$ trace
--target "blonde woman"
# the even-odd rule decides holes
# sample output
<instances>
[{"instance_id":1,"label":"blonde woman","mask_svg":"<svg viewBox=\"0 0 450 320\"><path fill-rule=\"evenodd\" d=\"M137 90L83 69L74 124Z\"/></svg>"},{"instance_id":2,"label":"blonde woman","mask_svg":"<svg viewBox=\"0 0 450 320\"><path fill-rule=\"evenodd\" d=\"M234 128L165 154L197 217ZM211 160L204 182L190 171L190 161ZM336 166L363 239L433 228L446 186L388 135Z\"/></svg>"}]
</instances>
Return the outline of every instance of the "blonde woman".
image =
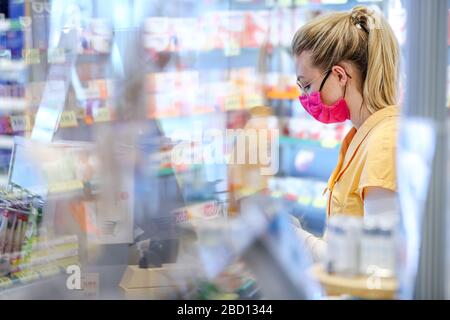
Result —
<instances>
[{"instance_id":1,"label":"blonde woman","mask_svg":"<svg viewBox=\"0 0 450 320\"><path fill-rule=\"evenodd\" d=\"M327 211L328 217L336 214L362 216L366 219L378 215L385 219L390 219L397 213L396 206L396 154L397 124L399 117L399 109L397 105L397 87L399 63L399 46L391 28L382 15L359 5L350 12L331 13L316 18L299 29L293 38L292 47L297 73L297 83L301 90L300 103L314 119L323 123L336 123L350 120L353 125L342 144L337 165L328 182L328 202ZM326 232L324 238L318 238L299 228L298 232L311 250L316 261L324 258L326 247Z\"/></svg>"}]
</instances>

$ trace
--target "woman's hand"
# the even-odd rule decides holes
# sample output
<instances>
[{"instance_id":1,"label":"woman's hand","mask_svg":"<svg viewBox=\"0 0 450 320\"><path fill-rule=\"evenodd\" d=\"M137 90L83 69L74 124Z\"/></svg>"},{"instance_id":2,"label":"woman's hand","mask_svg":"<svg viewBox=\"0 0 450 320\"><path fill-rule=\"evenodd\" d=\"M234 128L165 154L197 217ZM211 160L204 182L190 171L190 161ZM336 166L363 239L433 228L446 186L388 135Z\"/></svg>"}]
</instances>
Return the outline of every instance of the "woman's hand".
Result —
<instances>
[{"instance_id":1,"label":"woman's hand","mask_svg":"<svg viewBox=\"0 0 450 320\"><path fill-rule=\"evenodd\" d=\"M292 218L293 220L294 229L298 237L301 242L310 252L315 263L316 262L321 262L325 260L326 254L326 242L321 238L319 238L308 232L304 230L298 221L294 221L295 218Z\"/></svg>"}]
</instances>

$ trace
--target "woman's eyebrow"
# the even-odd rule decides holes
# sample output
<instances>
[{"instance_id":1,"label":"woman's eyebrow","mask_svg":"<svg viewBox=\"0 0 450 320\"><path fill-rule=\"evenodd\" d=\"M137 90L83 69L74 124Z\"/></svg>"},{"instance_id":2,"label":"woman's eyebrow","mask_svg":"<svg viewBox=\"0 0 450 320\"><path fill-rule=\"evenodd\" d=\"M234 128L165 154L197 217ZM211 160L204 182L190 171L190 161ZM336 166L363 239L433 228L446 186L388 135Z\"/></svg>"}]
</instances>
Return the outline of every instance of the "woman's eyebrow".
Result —
<instances>
[{"instance_id":1,"label":"woman's eyebrow","mask_svg":"<svg viewBox=\"0 0 450 320\"><path fill-rule=\"evenodd\" d=\"M297 75L297 80L300 80L306 78L304 76L300 75L298 77Z\"/></svg>"}]
</instances>

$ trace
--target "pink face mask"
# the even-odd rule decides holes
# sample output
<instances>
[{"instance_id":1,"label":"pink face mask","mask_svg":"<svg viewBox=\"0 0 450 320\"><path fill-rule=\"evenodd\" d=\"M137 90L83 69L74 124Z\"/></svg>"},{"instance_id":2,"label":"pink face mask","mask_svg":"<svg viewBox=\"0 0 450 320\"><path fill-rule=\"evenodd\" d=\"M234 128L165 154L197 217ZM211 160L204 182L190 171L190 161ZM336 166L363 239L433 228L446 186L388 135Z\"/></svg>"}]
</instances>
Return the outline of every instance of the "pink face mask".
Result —
<instances>
[{"instance_id":1,"label":"pink face mask","mask_svg":"<svg viewBox=\"0 0 450 320\"><path fill-rule=\"evenodd\" d=\"M343 122L350 119L350 115L348 106L344 98L346 93L344 91L344 97L338 100L335 104L331 105L327 105L322 102L320 92L325 82L328 77L328 74L323 81L320 87L319 91L314 92L309 95L305 94L299 97L300 102L307 112L317 120L320 122L327 124Z\"/></svg>"}]
</instances>

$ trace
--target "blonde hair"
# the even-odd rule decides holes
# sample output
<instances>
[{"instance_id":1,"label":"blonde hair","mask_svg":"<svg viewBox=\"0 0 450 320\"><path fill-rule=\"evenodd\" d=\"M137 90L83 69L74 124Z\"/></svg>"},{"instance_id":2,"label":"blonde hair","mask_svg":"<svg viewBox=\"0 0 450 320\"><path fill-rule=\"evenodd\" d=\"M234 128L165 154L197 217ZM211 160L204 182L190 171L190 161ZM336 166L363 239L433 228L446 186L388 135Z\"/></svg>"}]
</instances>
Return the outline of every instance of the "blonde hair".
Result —
<instances>
[{"instance_id":1,"label":"blonde hair","mask_svg":"<svg viewBox=\"0 0 450 320\"><path fill-rule=\"evenodd\" d=\"M333 66L345 61L350 62L358 68L361 73L363 101L371 114L383 108L397 104L397 83L399 71L399 46L396 38L389 24L381 15L363 6L357 6L350 12L338 12L320 16L301 27L296 33L292 42L292 50L294 55L299 55L304 51L311 51L313 64L325 71L331 70Z\"/></svg>"}]
</instances>

